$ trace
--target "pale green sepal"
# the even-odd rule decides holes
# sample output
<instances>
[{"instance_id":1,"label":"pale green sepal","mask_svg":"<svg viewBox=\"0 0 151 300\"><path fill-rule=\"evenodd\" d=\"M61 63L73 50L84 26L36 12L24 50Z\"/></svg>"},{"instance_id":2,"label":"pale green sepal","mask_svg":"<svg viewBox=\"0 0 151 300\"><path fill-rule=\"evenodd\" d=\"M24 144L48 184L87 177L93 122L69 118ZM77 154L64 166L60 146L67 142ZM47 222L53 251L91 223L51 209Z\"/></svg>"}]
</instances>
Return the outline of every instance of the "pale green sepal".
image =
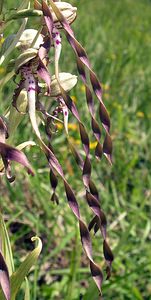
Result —
<instances>
[{"instance_id":1,"label":"pale green sepal","mask_svg":"<svg viewBox=\"0 0 151 300\"><path fill-rule=\"evenodd\" d=\"M5 223L1 214L0 212L0 236L2 244L2 252L4 256L5 261L9 272L10 277L14 271L13 255L12 254L11 246L7 230Z\"/></svg>"},{"instance_id":2,"label":"pale green sepal","mask_svg":"<svg viewBox=\"0 0 151 300\"><path fill-rule=\"evenodd\" d=\"M16 148L17 149L21 151L22 150L28 146L36 146L36 143L33 141L27 141L25 142L24 142L18 145Z\"/></svg>"},{"instance_id":3,"label":"pale green sepal","mask_svg":"<svg viewBox=\"0 0 151 300\"><path fill-rule=\"evenodd\" d=\"M22 66L28 62L32 59L36 57L38 52L38 50L33 48L30 48L26 50L21 54L19 56L16 60L15 65L15 71L17 72L21 66Z\"/></svg>"}]
</instances>

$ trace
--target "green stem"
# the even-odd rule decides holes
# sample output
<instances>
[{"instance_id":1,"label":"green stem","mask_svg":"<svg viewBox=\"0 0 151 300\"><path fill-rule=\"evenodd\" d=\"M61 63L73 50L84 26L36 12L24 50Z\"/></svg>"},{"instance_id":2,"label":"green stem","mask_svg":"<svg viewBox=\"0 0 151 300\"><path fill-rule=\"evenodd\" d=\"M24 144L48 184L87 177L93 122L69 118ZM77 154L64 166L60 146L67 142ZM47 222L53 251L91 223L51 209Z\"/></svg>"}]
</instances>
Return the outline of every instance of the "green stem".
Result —
<instances>
[{"instance_id":1,"label":"green stem","mask_svg":"<svg viewBox=\"0 0 151 300\"><path fill-rule=\"evenodd\" d=\"M1 0L0 5L0 14L2 14L3 6L4 2L5 1Z\"/></svg>"},{"instance_id":2,"label":"green stem","mask_svg":"<svg viewBox=\"0 0 151 300\"><path fill-rule=\"evenodd\" d=\"M74 286L76 281L77 271L79 269L80 259L80 253L79 248L80 250L79 236L78 229L76 226L75 237L75 243L71 256L71 263L70 267L69 282L67 292L65 300L71 300L73 297Z\"/></svg>"},{"instance_id":3,"label":"green stem","mask_svg":"<svg viewBox=\"0 0 151 300\"><path fill-rule=\"evenodd\" d=\"M36 300L37 296L37 284L38 274L39 268L38 270L38 266L36 263L35 267L34 276L34 281L33 296L33 300ZM39 235L39 217L37 218L36 231L37 235Z\"/></svg>"},{"instance_id":4,"label":"green stem","mask_svg":"<svg viewBox=\"0 0 151 300\"><path fill-rule=\"evenodd\" d=\"M70 275L71 271L70 269L66 268L62 269L52 270L50 270L50 274L53 275ZM88 268L78 268L78 274L88 274L90 273L90 269Z\"/></svg>"}]
</instances>

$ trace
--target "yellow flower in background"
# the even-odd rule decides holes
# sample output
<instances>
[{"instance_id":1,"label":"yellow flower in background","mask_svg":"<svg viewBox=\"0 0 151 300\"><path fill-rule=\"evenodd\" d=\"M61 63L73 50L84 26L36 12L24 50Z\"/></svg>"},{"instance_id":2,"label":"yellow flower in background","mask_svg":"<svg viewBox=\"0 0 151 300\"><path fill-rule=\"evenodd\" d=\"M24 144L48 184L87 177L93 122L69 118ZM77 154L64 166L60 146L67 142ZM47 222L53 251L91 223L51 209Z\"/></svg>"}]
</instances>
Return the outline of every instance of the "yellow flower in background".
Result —
<instances>
[{"instance_id":1,"label":"yellow flower in background","mask_svg":"<svg viewBox=\"0 0 151 300\"><path fill-rule=\"evenodd\" d=\"M140 111L139 110L136 114L136 116L140 118L144 118L144 113Z\"/></svg>"},{"instance_id":2,"label":"yellow flower in background","mask_svg":"<svg viewBox=\"0 0 151 300\"><path fill-rule=\"evenodd\" d=\"M103 91L109 91L110 87L108 83L104 83L100 82L101 85L103 89ZM84 93L85 93L85 86L83 83L80 87L80 91ZM72 97L71 96L71 98L72 98Z\"/></svg>"},{"instance_id":3,"label":"yellow flower in background","mask_svg":"<svg viewBox=\"0 0 151 300\"><path fill-rule=\"evenodd\" d=\"M70 138L72 139L70 140L74 143L72 144L80 145L81 144L81 140L79 139Z\"/></svg>"},{"instance_id":4,"label":"yellow flower in background","mask_svg":"<svg viewBox=\"0 0 151 300\"><path fill-rule=\"evenodd\" d=\"M95 149L97 145L97 144L96 140L95 142L90 142L90 149Z\"/></svg>"},{"instance_id":5,"label":"yellow flower in background","mask_svg":"<svg viewBox=\"0 0 151 300\"><path fill-rule=\"evenodd\" d=\"M106 83L100 83L104 91L108 91L110 88L110 86Z\"/></svg>"},{"instance_id":6,"label":"yellow flower in background","mask_svg":"<svg viewBox=\"0 0 151 300\"><path fill-rule=\"evenodd\" d=\"M85 87L83 83L80 87L81 92L85 93L83 92L85 92Z\"/></svg>"},{"instance_id":7,"label":"yellow flower in background","mask_svg":"<svg viewBox=\"0 0 151 300\"><path fill-rule=\"evenodd\" d=\"M0 45L1 47L4 41L3 35L2 37L0 34Z\"/></svg>"},{"instance_id":8,"label":"yellow flower in background","mask_svg":"<svg viewBox=\"0 0 151 300\"><path fill-rule=\"evenodd\" d=\"M79 139L75 139L71 137L71 140L74 144L79 145L81 144L81 140ZM90 142L90 148L91 150L95 149L97 145L97 141L93 142Z\"/></svg>"},{"instance_id":9,"label":"yellow flower in background","mask_svg":"<svg viewBox=\"0 0 151 300\"><path fill-rule=\"evenodd\" d=\"M68 129L74 131L78 130L78 125L74 123L68 123ZM56 123L57 127L58 130L62 130L64 126L63 123L60 123L58 122Z\"/></svg>"},{"instance_id":10,"label":"yellow flower in background","mask_svg":"<svg viewBox=\"0 0 151 300\"><path fill-rule=\"evenodd\" d=\"M68 129L70 129L74 131L76 131L78 129L78 125L74 123L68 123Z\"/></svg>"},{"instance_id":11,"label":"yellow flower in background","mask_svg":"<svg viewBox=\"0 0 151 300\"><path fill-rule=\"evenodd\" d=\"M68 125L68 129L73 131L77 131L78 129L78 125L74 123L69 123ZM71 140L74 144L79 145L81 144L81 140L80 139L76 139L72 137L70 137ZM95 142L90 142L90 148L91 150L95 149L97 145L97 141L93 141ZM64 126L63 124L58 122L57 124L56 122L57 128L58 130L62 130Z\"/></svg>"},{"instance_id":12,"label":"yellow flower in background","mask_svg":"<svg viewBox=\"0 0 151 300\"><path fill-rule=\"evenodd\" d=\"M58 131L59 130L63 129L64 125L61 123L57 122L56 124L57 126Z\"/></svg>"},{"instance_id":13,"label":"yellow flower in background","mask_svg":"<svg viewBox=\"0 0 151 300\"><path fill-rule=\"evenodd\" d=\"M5 68L4 67L0 67L0 74L4 74L5 72Z\"/></svg>"},{"instance_id":14,"label":"yellow flower in background","mask_svg":"<svg viewBox=\"0 0 151 300\"><path fill-rule=\"evenodd\" d=\"M77 97L75 96L71 96L71 98L75 104L77 101Z\"/></svg>"}]
</instances>

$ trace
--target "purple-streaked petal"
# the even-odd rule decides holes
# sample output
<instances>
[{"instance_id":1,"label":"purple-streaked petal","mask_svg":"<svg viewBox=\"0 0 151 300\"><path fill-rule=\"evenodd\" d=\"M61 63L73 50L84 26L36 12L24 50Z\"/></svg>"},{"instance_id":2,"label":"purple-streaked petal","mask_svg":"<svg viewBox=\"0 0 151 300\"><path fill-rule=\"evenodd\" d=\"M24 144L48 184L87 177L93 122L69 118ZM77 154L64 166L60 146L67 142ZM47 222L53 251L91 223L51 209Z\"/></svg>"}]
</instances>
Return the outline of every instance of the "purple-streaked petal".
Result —
<instances>
[{"instance_id":1,"label":"purple-streaked petal","mask_svg":"<svg viewBox=\"0 0 151 300\"><path fill-rule=\"evenodd\" d=\"M39 58L39 65L38 63L37 73L40 78L46 82L48 88L48 92L50 95L50 88L51 80L49 72L47 68L41 60Z\"/></svg>"},{"instance_id":2,"label":"purple-streaked petal","mask_svg":"<svg viewBox=\"0 0 151 300\"><path fill-rule=\"evenodd\" d=\"M95 262L90 261L90 267L92 276L99 290L100 290L102 285L103 279L103 274L99 267L94 263Z\"/></svg>"},{"instance_id":3,"label":"purple-streaked petal","mask_svg":"<svg viewBox=\"0 0 151 300\"><path fill-rule=\"evenodd\" d=\"M45 60L46 62L46 66L48 63L48 58L49 60L48 55L48 53L50 49L50 39L49 37L45 37L44 39L44 43L40 46L38 53L39 58L44 62Z\"/></svg>"},{"instance_id":4,"label":"purple-streaked petal","mask_svg":"<svg viewBox=\"0 0 151 300\"><path fill-rule=\"evenodd\" d=\"M103 245L103 250L107 265L106 271L107 275L107 279L109 279L111 275L111 265L113 261L114 257L112 252L106 240L104 240Z\"/></svg>"},{"instance_id":5,"label":"purple-streaked petal","mask_svg":"<svg viewBox=\"0 0 151 300\"><path fill-rule=\"evenodd\" d=\"M83 181L85 186L88 187L89 187L89 185L91 174L91 166L90 159L87 157L86 157L83 168L83 175L82 173L83 177Z\"/></svg>"},{"instance_id":6,"label":"purple-streaked petal","mask_svg":"<svg viewBox=\"0 0 151 300\"><path fill-rule=\"evenodd\" d=\"M7 160L10 161L14 161L19 163L24 166L27 170L29 174L34 175L34 174L30 165L27 158L24 153L14 148L13 147L3 143L0 143L0 153L3 159L4 158L7 162Z\"/></svg>"},{"instance_id":7,"label":"purple-streaked petal","mask_svg":"<svg viewBox=\"0 0 151 300\"><path fill-rule=\"evenodd\" d=\"M44 16L45 22L47 26L50 36L51 36L53 27L53 20L52 15L48 6L45 1L42 1L42 9Z\"/></svg>"},{"instance_id":8,"label":"purple-streaked petal","mask_svg":"<svg viewBox=\"0 0 151 300\"><path fill-rule=\"evenodd\" d=\"M10 300L10 283L8 269L3 256L0 250L0 285L5 296L5 298L6 300Z\"/></svg>"}]
</instances>

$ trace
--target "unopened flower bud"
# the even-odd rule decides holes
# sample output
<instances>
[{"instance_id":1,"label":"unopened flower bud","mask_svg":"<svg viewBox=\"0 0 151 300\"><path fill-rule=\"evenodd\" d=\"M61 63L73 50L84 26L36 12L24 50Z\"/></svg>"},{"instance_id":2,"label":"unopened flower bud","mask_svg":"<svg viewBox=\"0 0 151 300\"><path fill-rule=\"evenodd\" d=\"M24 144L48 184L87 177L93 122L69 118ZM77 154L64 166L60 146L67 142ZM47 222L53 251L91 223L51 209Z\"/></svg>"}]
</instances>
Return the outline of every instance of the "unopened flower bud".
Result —
<instances>
[{"instance_id":1,"label":"unopened flower bud","mask_svg":"<svg viewBox=\"0 0 151 300\"><path fill-rule=\"evenodd\" d=\"M72 6L70 3L66 2L56 1L55 4L61 12L63 15L67 20L70 25L75 19L77 15L77 8ZM56 27L61 28L62 28L62 26L57 17L54 11L53 11L51 6L49 7L52 14L52 17ZM42 5L36 0L35 0L34 7L37 10L42 10Z\"/></svg>"},{"instance_id":2,"label":"unopened flower bud","mask_svg":"<svg viewBox=\"0 0 151 300\"><path fill-rule=\"evenodd\" d=\"M63 15L67 20L70 25L75 19L77 15L77 8L72 6L72 5L66 2L55 2L55 4L59 9ZM62 26L58 20L54 12L52 11L52 16L56 26L60 28L62 28ZM52 10L51 8L49 9Z\"/></svg>"},{"instance_id":3,"label":"unopened flower bud","mask_svg":"<svg viewBox=\"0 0 151 300\"><path fill-rule=\"evenodd\" d=\"M59 80L62 87L66 92L70 91L77 83L77 76L75 75L73 75L69 73L59 73ZM52 76L51 87L51 94L50 94L52 97L59 96L61 93L59 85L57 80L55 76L55 75Z\"/></svg>"},{"instance_id":4,"label":"unopened flower bud","mask_svg":"<svg viewBox=\"0 0 151 300\"><path fill-rule=\"evenodd\" d=\"M16 60L15 63L15 70L18 71L21 67L22 66L25 64L26 64L31 60L37 56L38 50L31 48L30 48L26 50L21 54L19 56Z\"/></svg>"},{"instance_id":5,"label":"unopened flower bud","mask_svg":"<svg viewBox=\"0 0 151 300\"><path fill-rule=\"evenodd\" d=\"M18 48L22 50L25 50L32 47L32 48L37 49L39 49L40 46L43 42L43 37L40 33L38 36L38 31L34 29L27 29L25 30L24 30L16 46ZM37 34L37 39L36 37ZM35 42L33 41L35 40ZM34 45L33 43L34 42Z\"/></svg>"}]
</instances>

